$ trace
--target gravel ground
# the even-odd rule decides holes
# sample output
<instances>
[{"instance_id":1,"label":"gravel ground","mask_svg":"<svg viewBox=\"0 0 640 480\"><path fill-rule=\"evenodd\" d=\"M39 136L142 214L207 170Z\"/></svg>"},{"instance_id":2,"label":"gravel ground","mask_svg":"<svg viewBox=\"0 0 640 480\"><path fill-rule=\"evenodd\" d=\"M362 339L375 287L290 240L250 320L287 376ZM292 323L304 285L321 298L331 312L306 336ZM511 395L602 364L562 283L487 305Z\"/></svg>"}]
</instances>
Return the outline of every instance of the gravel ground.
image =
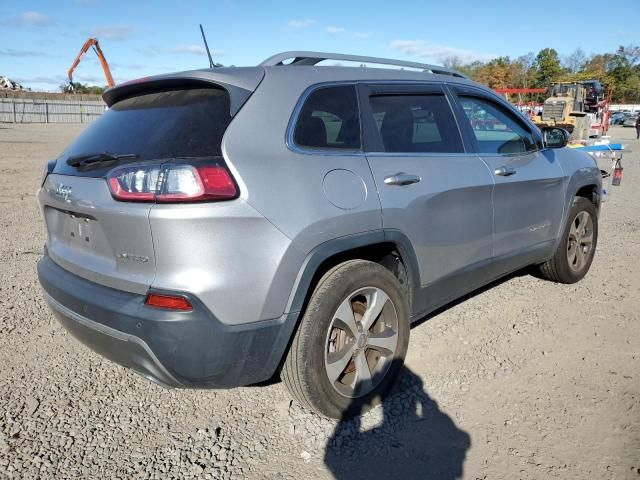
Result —
<instances>
[{"instance_id":1,"label":"gravel ground","mask_svg":"<svg viewBox=\"0 0 640 480\"><path fill-rule=\"evenodd\" d=\"M282 384L217 391L165 390L94 354L65 333L49 312L40 293L34 270L44 242L43 226L34 199L44 160L54 157L81 129L79 125L0 125L0 454L0 478L312 478L536 479L549 478L640 479L640 265L640 147L632 129L614 128L611 135L623 139L634 152L626 155L624 181L603 207L598 250L590 274L578 285L555 285L521 272L441 311L413 328L407 366L393 396L382 406L356 420L340 423L320 418L293 404Z\"/></svg>"}]
</instances>

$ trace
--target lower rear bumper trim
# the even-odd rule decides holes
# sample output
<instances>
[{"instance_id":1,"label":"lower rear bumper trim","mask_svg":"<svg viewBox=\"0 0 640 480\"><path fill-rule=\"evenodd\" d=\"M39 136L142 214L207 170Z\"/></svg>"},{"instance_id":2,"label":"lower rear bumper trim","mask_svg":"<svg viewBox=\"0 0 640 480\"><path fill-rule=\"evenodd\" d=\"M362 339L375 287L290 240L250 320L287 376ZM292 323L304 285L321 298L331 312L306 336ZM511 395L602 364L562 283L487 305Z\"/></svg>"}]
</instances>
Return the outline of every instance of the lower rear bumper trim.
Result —
<instances>
[{"instance_id":1,"label":"lower rear bumper trim","mask_svg":"<svg viewBox=\"0 0 640 480\"><path fill-rule=\"evenodd\" d=\"M130 368L137 373L166 387L179 387L183 386L160 362L147 344L141 339L133 335L122 332L84 317L69 309L57 301L47 293L43 292L45 298L57 319L69 333L98 353L120 364Z\"/></svg>"}]
</instances>

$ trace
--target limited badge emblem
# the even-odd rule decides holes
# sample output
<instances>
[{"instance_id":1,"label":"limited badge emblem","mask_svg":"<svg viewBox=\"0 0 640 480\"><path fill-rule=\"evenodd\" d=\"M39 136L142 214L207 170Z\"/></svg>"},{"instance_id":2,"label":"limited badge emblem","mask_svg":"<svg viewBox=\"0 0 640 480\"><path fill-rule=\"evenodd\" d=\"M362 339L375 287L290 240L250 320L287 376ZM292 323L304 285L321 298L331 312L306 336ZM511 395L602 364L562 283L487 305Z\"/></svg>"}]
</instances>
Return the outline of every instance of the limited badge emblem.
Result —
<instances>
[{"instance_id":1,"label":"limited badge emblem","mask_svg":"<svg viewBox=\"0 0 640 480\"><path fill-rule=\"evenodd\" d=\"M140 255L136 255L124 252L117 254L117 258L121 260L128 260L137 262L146 263L150 261L149 257Z\"/></svg>"}]
</instances>

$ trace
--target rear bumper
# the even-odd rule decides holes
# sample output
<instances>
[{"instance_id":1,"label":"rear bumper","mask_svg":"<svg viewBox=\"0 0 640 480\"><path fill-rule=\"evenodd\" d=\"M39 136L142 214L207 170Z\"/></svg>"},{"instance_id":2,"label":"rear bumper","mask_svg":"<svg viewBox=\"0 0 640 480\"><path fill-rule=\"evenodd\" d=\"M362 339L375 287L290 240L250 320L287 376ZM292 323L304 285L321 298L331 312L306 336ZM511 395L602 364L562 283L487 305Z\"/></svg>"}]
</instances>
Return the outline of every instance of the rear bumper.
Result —
<instances>
[{"instance_id":1,"label":"rear bumper","mask_svg":"<svg viewBox=\"0 0 640 480\"><path fill-rule=\"evenodd\" d=\"M48 303L60 323L75 337L90 348L113 361L131 369L151 380L169 387L226 388L262 382L273 376L285 352L296 322L297 314L289 314L277 319L234 326L225 325L215 318L197 297L184 292L194 307L192 312L175 312L157 309L143 305L145 296L121 291L99 285L63 270L46 255L37 263L38 277Z\"/></svg>"}]
</instances>

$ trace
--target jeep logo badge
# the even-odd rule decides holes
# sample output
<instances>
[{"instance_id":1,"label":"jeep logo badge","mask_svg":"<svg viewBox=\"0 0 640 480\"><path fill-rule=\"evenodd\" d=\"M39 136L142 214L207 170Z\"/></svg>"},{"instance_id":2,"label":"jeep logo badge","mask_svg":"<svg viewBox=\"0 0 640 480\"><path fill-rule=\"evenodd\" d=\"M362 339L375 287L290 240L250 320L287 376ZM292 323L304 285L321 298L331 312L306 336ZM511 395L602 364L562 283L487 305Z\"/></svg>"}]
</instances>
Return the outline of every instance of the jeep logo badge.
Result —
<instances>
[{"instance_id":1,"label":"jeep logo badge","mask_svg":"<svg viewBox=\"0 0 640 480\"><path fill-rule=\"evenodd\" d=\"M72 187L61 183L57 186L55 190L55 194L60 197L66 202L69 202L72 190Z\"/></svg>"}]
</instances>

